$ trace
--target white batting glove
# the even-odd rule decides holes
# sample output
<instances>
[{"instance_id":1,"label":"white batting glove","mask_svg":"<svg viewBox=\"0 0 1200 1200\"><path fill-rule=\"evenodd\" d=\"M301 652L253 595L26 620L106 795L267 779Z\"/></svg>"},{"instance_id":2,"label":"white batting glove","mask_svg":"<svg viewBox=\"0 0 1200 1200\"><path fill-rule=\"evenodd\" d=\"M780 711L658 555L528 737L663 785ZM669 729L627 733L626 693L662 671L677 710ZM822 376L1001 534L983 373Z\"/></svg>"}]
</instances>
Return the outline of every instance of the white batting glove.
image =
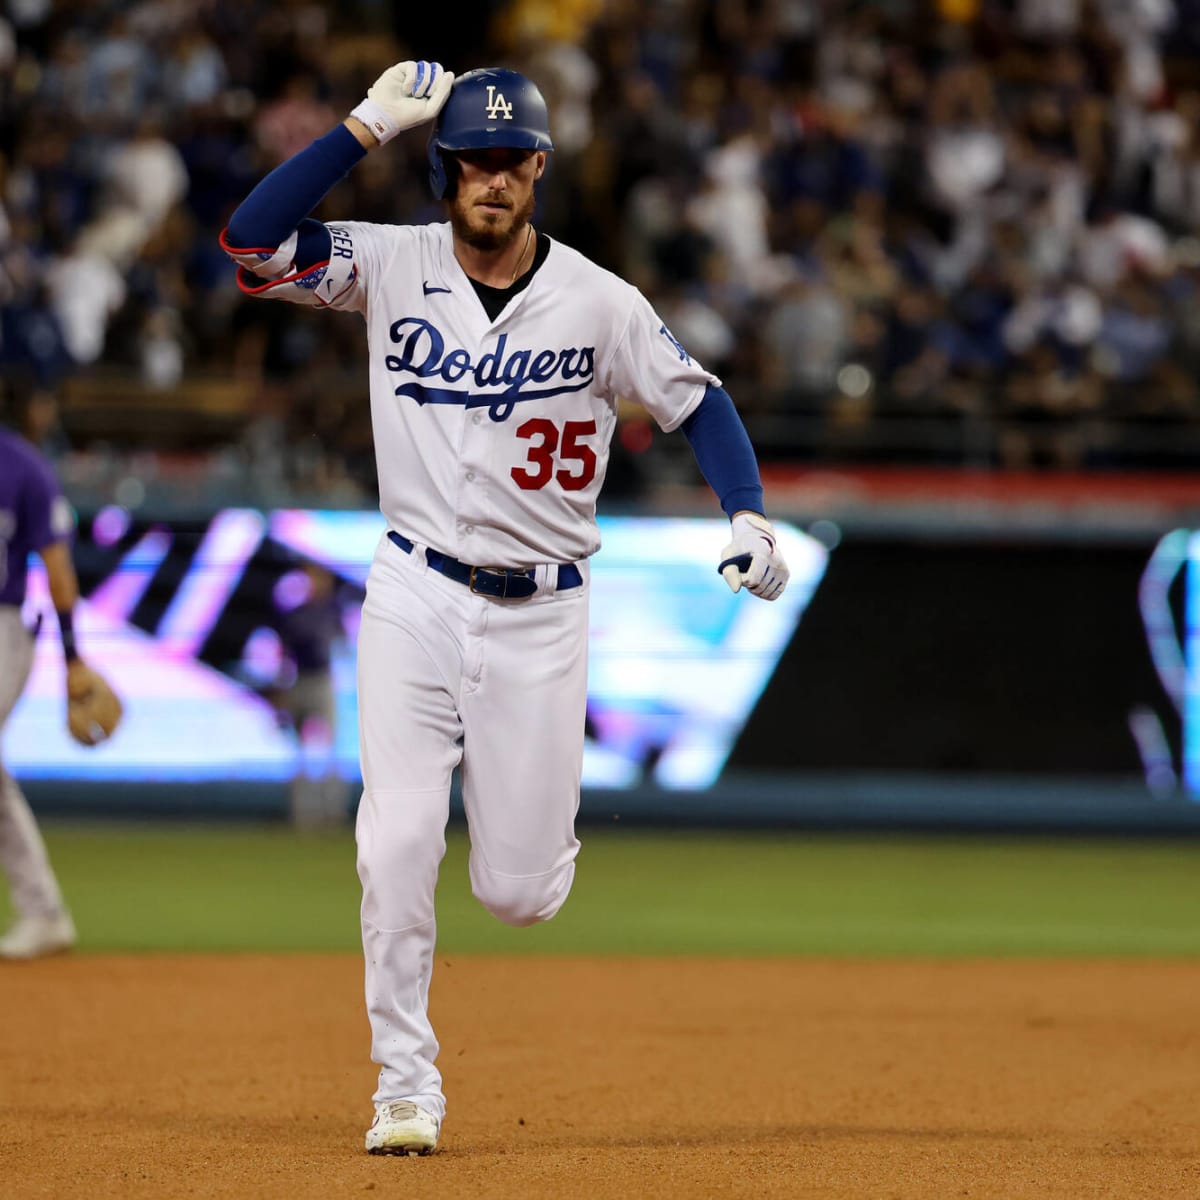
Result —
<instances>
[{"instance_id":1,"label":"white batting glove","mask_svg":"<svg viewBox=\"0 0 1200 1200\"><path fill-rule=\"evenodd\" d=\"M448 96L455 77L436 62L407 60L389 67L368 90L367 97L349 114L367 126L380 144L385 144L401 132L431 120L439 113Z\"/></svg>"},{"instance_id":2,"label":"white batting glove","mask_svg":"<svg viewBox=\"0 0 1200 1200\"><path fill-rule=\"evenodd\" d=\"M767 600L776 600L783 592L790 576L789 570L777 548L777 537L771 524L762 514L743 512L735 515L731 521L732 541L724 548L718 569L733 592L737 593L743 586L754 595Z\"/></svg>"}]
</instances>

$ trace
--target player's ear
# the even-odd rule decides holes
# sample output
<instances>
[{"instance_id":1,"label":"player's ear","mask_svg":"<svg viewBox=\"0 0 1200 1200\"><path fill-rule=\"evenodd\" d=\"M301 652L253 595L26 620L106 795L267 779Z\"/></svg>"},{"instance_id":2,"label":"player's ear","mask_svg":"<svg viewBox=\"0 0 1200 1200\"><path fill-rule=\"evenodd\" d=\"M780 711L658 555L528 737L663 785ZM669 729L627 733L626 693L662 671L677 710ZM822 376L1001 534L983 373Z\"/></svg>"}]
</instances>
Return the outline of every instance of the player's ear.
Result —
<instances>
[{"instance_id":1,"label":"player's ear","mask_svg":"<svg viewBox=\"0 0 1200 1200\"><path fill-rule=\"evenodd\" d=\"M536 152L536 167L534 179L540 179L544 171L546 163L546 154L543 150Z\"/></svg>"}]
</instances>

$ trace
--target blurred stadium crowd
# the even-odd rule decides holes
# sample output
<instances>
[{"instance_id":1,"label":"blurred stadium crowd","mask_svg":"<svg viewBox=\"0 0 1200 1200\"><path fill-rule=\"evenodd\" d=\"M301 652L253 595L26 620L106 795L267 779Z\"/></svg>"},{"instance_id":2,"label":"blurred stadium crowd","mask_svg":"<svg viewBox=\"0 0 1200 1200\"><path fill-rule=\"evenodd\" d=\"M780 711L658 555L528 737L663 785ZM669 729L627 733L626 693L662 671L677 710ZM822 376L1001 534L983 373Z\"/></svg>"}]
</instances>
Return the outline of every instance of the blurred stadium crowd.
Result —
<instances>
[{"instance_id":1,"label":"blurred stadium crowd","mask_svg":"<svg viewBox=\"0 0 1200 1200\"><path fill-rule=\"evenodd\" d=\"M363 332L357 318L242 298L216 238L231 211L263 173L343 118L385 65L404 57L435 57L455 71L499 61L535 77L548 97L556 146L534 222L639 285L694 356L719 373L740 405L764 461L952 464L993 468L1187 467L1200 458L1200 0L514 0L431 13L387 0L7 0L0 27L0 351L10 404L42 412L44 439L77 489L121 479L131 500L156 480L265 501L374 502ZM441 220L427 189L423 133L368 158L315 215L381 221ZM612 490L625 495L654 478L686 478L691 463L630 413L614 457Z\"/></svg>"}]
</instances>

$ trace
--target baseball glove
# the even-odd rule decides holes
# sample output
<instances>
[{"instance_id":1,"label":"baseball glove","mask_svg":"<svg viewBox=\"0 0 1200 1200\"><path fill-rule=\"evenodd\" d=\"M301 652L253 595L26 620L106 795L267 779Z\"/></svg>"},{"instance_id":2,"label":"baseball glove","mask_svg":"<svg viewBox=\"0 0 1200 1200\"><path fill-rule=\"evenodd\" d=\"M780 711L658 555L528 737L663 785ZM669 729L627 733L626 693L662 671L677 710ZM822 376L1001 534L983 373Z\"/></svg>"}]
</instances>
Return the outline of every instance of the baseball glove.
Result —
<instances>
[{"instance_id":1,"label":"baseball glove","mask_svg":"<svg viewBox=\"0 0 1200 1200\"><path fill-rule=\"evenodd\" d=\"M90 747L111 736L119 723L123 712L121 701L104 678L80 659L74 659L67 666L67 708L69 732L76 741Z\"/></svg>"}]
</instances>

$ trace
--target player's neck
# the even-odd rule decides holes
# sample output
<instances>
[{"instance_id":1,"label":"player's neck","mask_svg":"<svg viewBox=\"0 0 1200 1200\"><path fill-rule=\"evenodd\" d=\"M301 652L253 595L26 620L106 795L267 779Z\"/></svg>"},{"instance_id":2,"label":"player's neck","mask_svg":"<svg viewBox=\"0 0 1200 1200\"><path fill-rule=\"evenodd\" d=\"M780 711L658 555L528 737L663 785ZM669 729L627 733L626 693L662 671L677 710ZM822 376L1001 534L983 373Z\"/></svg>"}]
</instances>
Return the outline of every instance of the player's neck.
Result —
<instances>
[{"instance_id":1,"label":"player's neck","mask_svg":"<svg viewBox=\"0 0 1200 1200\"><path fill-rule=\"evenodd\" d=\"M536 234L531 224L527 225L508 246L492 251L481 249L455 238L454 253L460 265L469 278L490 287L501 289L509 288L531 265L535 256Z\"/></svg>"}]
</instances>

